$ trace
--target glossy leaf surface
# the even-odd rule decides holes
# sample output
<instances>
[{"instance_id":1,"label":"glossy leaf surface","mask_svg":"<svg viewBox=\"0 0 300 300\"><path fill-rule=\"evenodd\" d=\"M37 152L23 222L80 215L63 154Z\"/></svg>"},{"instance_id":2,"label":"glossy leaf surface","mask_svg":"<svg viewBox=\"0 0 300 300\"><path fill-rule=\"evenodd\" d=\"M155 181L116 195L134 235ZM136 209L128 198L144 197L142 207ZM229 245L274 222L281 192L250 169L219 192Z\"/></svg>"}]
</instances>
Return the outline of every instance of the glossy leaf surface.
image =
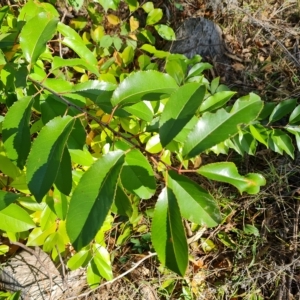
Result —
<instances>
[{"instance_id":1,"label":"glossy leaf surface","mask_svg":"<svg viewBox=\"0 0 300 300\"><path fill-rule=\"evenodd\" d=\"M70 203L66 224L67 231L70 239L74 247L77 251L89 244L101 227L114 200L120 170L124 162L124 153L119 150L118 151L110 152L100 158L85 172L73 193Z\"/></svg>"},{"instance_id":2,"label":"glossy leaf surface","mask_svg":"<svg viewBox=\"0 0 300 300\"><path fill-rule=\"evenodd\" d=\"M220 223L221 218L219 209L217 203L211 195L197 184L185 176L178 174L173 171L169 171L167 177L167 183L168 187L172 190L178 202L182 216L192 222L205 226L209 227L213 227Z\"/></svg>"},{"instance_id":3,"label":"glossy leaf surface","mask_svg":"<svg viewBox=\"0 0 300 300\"><path fill-rule=\"evenodd\" d=\"M156 184L154 174L151 166L148 161L145 157L139 150L136 149L131 151L126 154L125 163L122 169L121 174L121 180L124 188L129 191L134 193L143 199L148 199L154 195L156 188Z\"/></svg>"},{"instance_id":4,"label":"glossy leaf surface","mask_svg":"<svg viewBox=\"0 0 300 300\"><path fill-rule=\"evenodd\" d=\"M152 224L152 242L154 247L161 262L174 272L182 276L185 274L188 262L188 248L185 234L178 204L174 194L169 188L164 188L159 196L155 207Z\"/></svg>"},{"instance_id":5,"label":"glossy leaf surface","mask_svg":"<svg viewBox=\"0 0 300 300\"><path fill-rule=\"evenodd\" d=\"M28 155L30 150L31 142L29 123L31 114L31 109L33 102L33 98L28 96L21 99L15 102L10 108L5 117L3 124L2 131L4 146L7 152L7 156L22 170L24 166Z\"/></svg>"},{"instance_id":6,"label":"glossy leaf surface","mask_svg":"<svg viewBox=\"0 0 300 300\"><path fill-rule=\"evenodd\" d=\"M44 126L40 132L40 133L33 143L32 148L27 161L27 171L26 178L28 186L31 192L39 203L49 190L55 181L59 170L67 140L74 124L75 120L69 116L64 117L57 117L53 119ZM71 172L71 168L67 171Z\"/></svg>"},{"instance_id":7,"label":"glossy leaf surface","mask_svg":"<svg viewBox=\"0 0 300 300\"><path fill-rule=\"evenodd\" d=\"M14 193L7 192L0 190L0 211L7 207L8 206L12 203L16 201L19 197L19 195Z\"/></svg>"},{"instance_id":8,"label":"glossy leaf surface","mask_svg":"<svg viewBox=\"0 0 300 300\"><path fill-rule=\"evenodd\" d=\"M238 132L239 128L238 127L243 124L247 125L257 117L263 106L263 103L257 95L253 94L249 95L237 100L229 113L222 109L219 110L215 113L204 113L203 115L189 134L183 148L183 154L186 159L193 157L221 142L227 139Z\"/></svg>"},{"instance_id":9,"label":"glossy leaf surface","mask_svg":"<svg viewBox=\"0 0 300 300\"><path fill-rule=\"evenodd\" d=\"M80 58L84 59L85 63L90 64L93 66L97 66L97 60L92 52L87 48L82 39L76 31L70 27L60 22L57 27L58 31L64 36L62 43L68 47L70 47L73 51L77 53Z\"/></svg>"},{"instance_id":10,"label":"glossy leaf surface","mask_svg":"<svg viewBox=\"0 0 300 300\"><path fill-rule=\"evenodd\" d=\"M170 142L174 139L174 138L192 118L201 104L205 94L206 89L205 86L197 83L190 83L183 86L179 87L177 91L172 94L165 107L162 113L160 120L160 127L159 131L160 139L162 146L164 147Z\"/></svg>"},{"instance_id":11,"label":"glossy leaf surface","mask_svg":"<svg viewBox=\"0 0 300 300\"><path fill-rule=\"evenodd\" d=\"M12 204L0 211L0 229L4 231L13 232L23 232L35 227L35 224L32 220L28 213L24 209L17 205L13 204Z\"/></svg>"},{"instance_id":12,"label":"glossy leaf surface","mask_svg":"<svg viewBox=\"0 0 300 300\"><path fill-rule=\"evenodd\" d=\"M156 71L150 70L152 71L140 71L132 74L121 82L114 92L111 101L112 105L127 105L139 102L143 100L159 100L161 95L168 95L175 91L178 87L176 82L171 76L167 74L163 74Z\"/></svg>"},{"instance_id":13,"label":"glossy leaf surface","mask_svg":"<svg viewBox=\"0 0 300 300\"><path fill-rule=\"evenodd\" d=\"M58 23L58 19L49 14L43 12L33 17L33 18L26 22L20 34L20 44L26 59L29 63L34 64L42 53L46 50L46 43L52 38L56 31L56 28Z\"/></svg>"},{"instance_id":14,"label":"glossy leaf surface","mask_svg":"<svg viewBox=\"0 0 300 300\"><path fill-rule=\"evenodd\" d=\"M283 117L289 113L293 111L297 103L297 99L291 99L280 102L276 107L275 107L271 114L269 118L269 122L274 122L281 119Z\"/></svg>"},{"instance_id":15,"label":"glossy leaf surface","mask_svg":"<svg viewBox=\"0 0 300 300\"><path fill-rule=\"evenodd\" d=\"M250 173L242 177L238 172L237 168L234 163L230 162L220 162L218 163L214 163L203 166L198 170L198 173L210 179L214 180L228 183L234 185L241 193L246 192L249 194L256 194L260 191L260 187L266 184L266 179L260 174L254 173Z\"/></svg>"},{"instance_id":16,"label":"glossy leaf surface","mask_svg":"<svg viewBox=\"0 0 300 300\"><path fill-rule=\"evenodd\" d=\"M67 59L63 59L57 56L53 58L52 65L52 70L65 67L79 67L89 71L99 76L99 72L97 66L89 63L83 59L79 58Z\"/></svg>"}]
</instances>

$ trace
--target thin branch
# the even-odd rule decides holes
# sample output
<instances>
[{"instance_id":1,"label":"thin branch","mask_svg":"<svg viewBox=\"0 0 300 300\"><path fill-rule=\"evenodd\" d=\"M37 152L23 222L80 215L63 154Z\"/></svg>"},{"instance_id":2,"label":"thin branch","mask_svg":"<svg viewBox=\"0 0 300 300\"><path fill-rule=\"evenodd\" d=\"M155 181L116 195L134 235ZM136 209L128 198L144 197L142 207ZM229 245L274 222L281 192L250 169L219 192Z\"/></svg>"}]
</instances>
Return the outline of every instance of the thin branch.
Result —
<instances>
[{"instance_id":1,"label":"thin branch","mask_svg":"<svg viewBox=\"0 0 300 300\"><path fill-rule=\"evenodd\" d=\"M63 283L66 288L67 286L68 291L69 289L69 287L67 283L67 276L65 270L65 265L63 260L61 254L57 245L55 245L56 250L61 264L63 279Z\"/></svg>"},{"instance_id":2,"label":"thin branch","mask_svg":"<svg viewBox=\"0 0 300 300\"><path fill-rule=\"evenodd\" d=\"M79 295L72 297L67 298L67 300L78 299L80 298L89 296L92 293L109 284L111 284L125 276L131 272L138 267L141 263L150 258L157 255L157 253L149 253L149 255L148 255L136 263L135 263L133 267L113 279L102 284L95 289Z\"/></svg>"},{"instance_id":3,"label":"thin branch","mask_svg":"<svg viewBox=\"0 0 300 300\"><path fill-rule=\"evenodd\" d=\"M74 108L84 114L88 116L93 120L103 127L108 129L114 134L122 138L135 147L139 148L140 150L144 151L146 150L133 142L127 137L122 134L123 133L118 132L109 126L109 124L103 122L96 117L89 113L83 108L82 108L71 102L64 97L60 94L50 88L47 87L29 76L28 79L35 84L48 91L57 97L67 105Z\"/></svg>"}]
</instances>

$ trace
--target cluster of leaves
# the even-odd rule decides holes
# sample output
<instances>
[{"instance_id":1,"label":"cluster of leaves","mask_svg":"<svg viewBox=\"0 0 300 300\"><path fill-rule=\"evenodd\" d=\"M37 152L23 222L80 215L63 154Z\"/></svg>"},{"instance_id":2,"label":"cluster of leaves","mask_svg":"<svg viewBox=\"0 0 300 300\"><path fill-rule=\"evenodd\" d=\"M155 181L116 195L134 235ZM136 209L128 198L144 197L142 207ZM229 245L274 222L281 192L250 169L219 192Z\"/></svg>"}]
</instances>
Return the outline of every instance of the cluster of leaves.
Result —
<instances>
[{"instance_id":1,"label":"cluster of leaves","mask_svg":"<svg viewBox=\"0 0 300 300\"><path fill-rule=\"evenodd\" d=\"M94 4L87 7L91 19L90 34L86 31L80 34L79 20L73 20L67 25L59 21L60 16L55 7L47 3L29 2L17 10L7 6L0 9L1 106L7 111L0 118L3 141L0 145L0 231L12 241L25 240L27 246L42 246L44 251L49 252L54 260L66 252L66 245L71 244L77 252L66 263L71 270L87 265L87 281L92 288L98 285L102 277L109 281L113 277L110 257L105 240L106 233L113 230L116 216L125 216L117 243L121 246L128 237L129 227L137 227L143 217L152 221L151 240L160 261L174 272L184 275L188 265L188 246L182 218L202 226L211 227L218 225L222 220L218 204L214 198L196 182L181 174L188 172L233 185L242 193L257 194L266 181L260 174L252 173L241 176L233 162L221 162L199 166L199 156L206 151L225 152L231 147L241 153L255 154L256 140L279 152L293 150L285 143L290 137L269 125L294 109L286 130L298 136L297 126L300 112L293 99L270 110L256 94L250 94L238 99L232 105L228 102L234 94L216 78L209 83L202 72L211 66L202 62L199 56L189 59L182 55L156 50L150 29L138 29L138 21L130 16L128 22L118 19L116 14L107 13L107 9L117 9L120 1L99 1L106 13L99 15ZM161 19L163 13L149 1L141 6L147 15L146 25L152 26ZM153 199L159 195L154 209L144 214L137 210L142 200ZM158 24L155 28L163 37L173 38L173 30ZM107 34L103 19L122 30ZM136 0L126 2L131 13L141 8ZM163 59L166 72L159 71L158 59ZM261 122L269 115L269 124ZM75 2L76 7L81 6L80 1Z\"/></svg>"}]
</instances>

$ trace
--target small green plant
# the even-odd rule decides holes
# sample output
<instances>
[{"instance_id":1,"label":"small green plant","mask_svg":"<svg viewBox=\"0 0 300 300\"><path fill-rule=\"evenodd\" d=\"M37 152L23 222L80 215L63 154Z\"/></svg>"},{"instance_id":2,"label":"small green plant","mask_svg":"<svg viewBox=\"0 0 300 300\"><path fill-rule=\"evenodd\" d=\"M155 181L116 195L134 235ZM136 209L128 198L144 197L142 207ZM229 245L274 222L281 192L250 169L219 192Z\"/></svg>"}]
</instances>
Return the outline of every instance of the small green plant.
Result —
<instances>
[{"instance_id":1,"label":"small green plant","mask_svg":"<svg viewBox=\"0 0 300 300\"><path fill-rule=\"evenodd\" d=\"M168 27L159 23L163 13L150 2L141 5L136 1L126 1L130 17L124 22L110 11L119 9L120 1L99 1L106 13L97 15L95 4L91 4L86 8L93 23L89 31L80 32L86 27L77 18L68 25L61 22L57 9L48 3L30 1L17 9L7 6L0 8L1 103L3 111L0 121L3 140L0 145L0 229L11 241L26 240L26 246L42 246L55 260L66 251L66 245L71 244L75 251L66 265L72 270L86 265L88 284L94 288L99 284L101 277L111 281L113 274L105 234L114 230L114 216L122 216L124 221L119 227L118 245L122 245L129 239L132 228L138 228L145 217L151 224L151 241L160 261L171 270L183 277L188 265L188 246L182 218L206 227L215 227L222 221L218 203L199 183L184 174L193 174L233 185L242 193L256 194L265 183L264 176L254 173L240 175L234 163L222 162L200 165L200 155L207 152L226 153L230 147L242 155L246 153L254 155L259 142L279 153L286 152L293 158L294 147L288 132L296 136L297 144L300 149L299 135L300 109L295 100L289 100L274 106L264 104L258 95L252 94L236 99L233 105L228 102L236 94L220 83L218 77L209 82L202 73L211 65L202 62L200 55L188 60L185 56L155 49L151 31L155 29L163 38L174 39L174 32ZM138 21L130 15L137 9L142 9L146 15L146 28L140 28ZM146 214L139 210L139 204L149 199L155 200L155 207ZM140 253L147 247L148 241L130 239ZM291 113L288 123L280 129L271 125ZM159 71L158 60L163 61L166 72ZM78 9L83 5L82 1L69 2ZM114 34L107 34L110 27L115 28ZM103 26L104 19L111 25Z\"/></svg>"}]
</instances>

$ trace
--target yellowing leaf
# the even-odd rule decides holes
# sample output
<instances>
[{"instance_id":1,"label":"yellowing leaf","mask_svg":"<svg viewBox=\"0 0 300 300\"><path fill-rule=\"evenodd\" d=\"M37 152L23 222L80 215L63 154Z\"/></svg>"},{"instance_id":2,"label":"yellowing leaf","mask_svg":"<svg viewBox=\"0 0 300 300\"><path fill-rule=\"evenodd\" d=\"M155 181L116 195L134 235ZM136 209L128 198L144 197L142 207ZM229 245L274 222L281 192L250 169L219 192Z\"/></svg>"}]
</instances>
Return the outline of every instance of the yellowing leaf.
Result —
<instances>
[{"instance_id":1,"label":"yellowing leaf","mask_svg":"<svg viewBox=\"0 0 300 300\"><path fill-rule=\"evenodd\" d=\"M111 115L108 114L104 114L106 115L102 116L101 121L105 123L109 123L111 120Z\"/></svg>"},{"instance_id":2,"label":"yellowing leaf","mask_svg":"<svg viewBox=\"0 0 300 300\"><path fill-rule=\"evenodd\" d=\"M129 37L133 40L137 41L137 38L135 34L129 34L128 37Z\"/></svg>"},{"instance_id":3,"label":"yellowing leaf","mask_svg":"<svg viewBox=\"0 0 300 300\"><path fill-rule=\"evenodd\" d=\"M103 26L98 26L94 29L93 29L90 31L92 39L96 42L98 43L105 34L105 31Z\"/></svg>"},{"instance_id":4,"label":"yellowing leaf","mask_svg":"<svg viewBox=\"0 0 300 300\"><path fill-rule=\"evenodd\" d=\"M11 60L20 47L20 45L19 44L15 44L9 51L5 52L5 56L8 62Z\"/></svg>"},{"instance_id":5,"label":"yellowing leaf","mask_svg":"<svg viewBox=\"0 0 300 300\"><path fill-rule=\"evenodd\" d=\"M107 19L110 24L115 25L119 24L120 22L120 20L116 15L110 14L108 16L107 14Z\"/></svg>"},{"instance_id":6,"label":"yellowing leaf","mask_svg":"<svg viewBox=\"0 0 300 300\"><path fill-rule=\"evenodd\" d=\"M129 21L130 25L130 31L132 32L138 29L139 27L139 21L135 18L132 16L131 16Z\"/></svg>"},{"instance_id":7,"label":"yellowing leaf","mask_svg":"<svg viewBox=\"0 0 300 300\"><path fill-rule=\"evenodd\" d=\"M123 61L121 56L119 52L115 51L113 55L113 56L115 59L115 64L116 62L118 66L121 66Z\"/></svg>"}]
</instances>

